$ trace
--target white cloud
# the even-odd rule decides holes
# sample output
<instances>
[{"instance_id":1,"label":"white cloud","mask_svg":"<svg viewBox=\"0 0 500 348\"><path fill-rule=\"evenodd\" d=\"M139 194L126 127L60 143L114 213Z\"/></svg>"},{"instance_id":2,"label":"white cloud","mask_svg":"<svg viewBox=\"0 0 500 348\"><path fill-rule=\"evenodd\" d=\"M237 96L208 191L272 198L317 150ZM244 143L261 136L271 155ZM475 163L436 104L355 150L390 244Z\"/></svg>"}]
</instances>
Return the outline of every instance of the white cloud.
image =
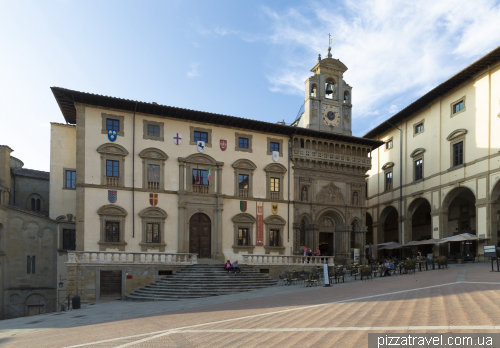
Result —
<instances>
[{"instance_id":1,"label":"white cloud","mask_svg":"<svg viewBox=\"0 0 500 348\"><path fill-rule=\"evenodd\" d=\"M191 69L191 70L187 72L187 77L190 78L196 77L200 76L200 74L198 70L198 63L193 63L190 65Z\"/></svg>"},{"instance_id":2,"label":"white cloud","mask_svg":"<svg viewBox=\"0 0 500 348\"><path fill-rule=\"evenodd\" d=\"M347 83L353 87L353 108L354 126L371 128L378 122L390 116L500 44L500 20L500 5L492 0L443 0L439 1L429 0L418 1L360 0L337 3L309 3L308 7L288 9L281 13L264 7L263 12L272 22L272 33L267 37L268 42L287 51L295 50L302 53L286 56L276 73L268 77L271 91L304 95L304 81L310 74L309 70L316 62L317 53L325 55L328 42L328 32L332 33L335 41L332 47L332 56L341 60L349 69L344 76Z\"/></svg>"}]
</instances>

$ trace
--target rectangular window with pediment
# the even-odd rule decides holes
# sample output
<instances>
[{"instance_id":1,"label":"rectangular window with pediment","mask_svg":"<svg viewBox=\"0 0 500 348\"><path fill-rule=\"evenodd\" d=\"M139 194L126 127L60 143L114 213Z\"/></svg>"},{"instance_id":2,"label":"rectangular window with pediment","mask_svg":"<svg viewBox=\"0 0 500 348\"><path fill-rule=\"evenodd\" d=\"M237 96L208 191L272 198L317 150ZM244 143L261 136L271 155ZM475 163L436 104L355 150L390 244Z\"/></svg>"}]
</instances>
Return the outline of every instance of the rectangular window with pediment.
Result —
<instances>
[{"instance_id":1,"label":"rectangular window with pediment","mask_svg":"<svg viewBox=\"0 0 500 348\"><path fill-rule=\"evenodd\" d=\"M278 229L270 229L269 234L269 246L274 247L280 247L280 239L281 241L280 230Z\"/></svg>"},{"instance_id":2,"label":"rectangular window with pediment","mask_svg":"<svg viewBox=\"0 0 500 348\"><path fill-rule=\"evenodd\" d=\"M248 246L249 244L249 229L247 228L239 228L238 231L238 245L241 246Z\"/></svg>"},{"instance_id":3,"label":"rectangular window with pediment","mask_svg":"<svg viewBox=\"0 0 500 348\"><path fill-rule=\"evenodd\" d=\"M160 243L160 224L158 223L147 223L146 226L146 242L149 243Z\"/></svg>"},{"instance_id":4,"label":"rectangular window with pediment","mask_svg":"<svg viewBox=\"0 0 500 348\"><path fill-rule=\"evenodd\" d=\"M391 171L385 173L385 190L387 191L392 190L393 186L393 172Z\"/></svg>"},{"instance_id":5,"label":"rectangular window with pediment","mask_svg":"<svg viewBox=\"0 0 500 348\"><path fill-rule=\"evenodd\" d=\"M160 175L160 165L151 164L147 164L147 173L148 189L159 189L161 176Z\"/></svg>"},{"instance_id":6,"label":"rectangular window with pediment","mask_svg":"<svg viewBox=\"0 0 500 348\"><path fill-rule=\"evenodd\" d=\"M120 242L120 222L116 221L106 221L105 224L105 242Z\"/></svg>"}]
</instances>

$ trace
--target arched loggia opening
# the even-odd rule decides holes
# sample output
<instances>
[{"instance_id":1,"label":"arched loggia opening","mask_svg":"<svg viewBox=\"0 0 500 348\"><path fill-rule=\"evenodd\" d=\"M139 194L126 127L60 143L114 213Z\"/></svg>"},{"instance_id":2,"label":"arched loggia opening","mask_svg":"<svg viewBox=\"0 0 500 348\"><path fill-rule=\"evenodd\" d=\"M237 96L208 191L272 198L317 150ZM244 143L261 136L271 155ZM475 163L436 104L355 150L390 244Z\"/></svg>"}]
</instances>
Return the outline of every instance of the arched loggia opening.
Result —
<instances>
[{"instance_id":1,"label":"arched loggia opening","mask_svg":"<svg viewBox=\"0 0 500 348\"><path fill-rule=\"evenodd\" d=\"M367 230L366 235L366 245L372 245L374 244L373 231L373 221L371 215L368 213L366 213L366 226ZM365 254L367 259L372 259L371 250L367 249L365 249Z\"/></svg>"},{"instance_id":2,"label":"arched loggia opening","mask_svg":"<svg viewBox=\"0 0 500 348\"><path fill-rule=\"evenodd\" d=\"M381 243L394 242L400 243L399 233L398 228L398 213L397 209L392 206L388 206L382 211L380 219L381 227L380 235L380 239ZM401 254L397 248L393 250L382 250L384 257L391 257ZM381 255L379 251L379 256Z\"/></svg>"},{"instance_id":3,"label":"arched loggia opening","mask_svg":"<svg viewBox=\"0 0 500 348\"><path fill-rule=\"evenodd\" d=\"M490 216L490 239L488 243L491 245L495 245L500 248L500 179L495 184L492 191L491 195Z\"/></svg>"},{"instance_id":4,"label":"arched loggia opening","mask_svg":"<svg viewBox=\"0 0 500 348\"><path fill-rule=\"evenodd\" d=\"M409 240L404 239L408 241L418 241L432 239L431 207L429 202L423 198L418 198L410 204L408 213L411 215L411 234ZM421 245L411 248L411 253L409 247L407 254L411 254L410 256L417 256L419 251L424 256L432 252L434 245L430 244L428 245Z\"/></svg>"},{"instance_id":5,"label":"arched loggia opening","mask_svg":"<svg viewBox=\"0 0 500 348\"><path fill-rule=\"evenodd\" d=\"M476 199L474 194L468 187L458 187L449 192L446 196L443 202L444 226L441 238L450 237L456 235L465 233L476 234L476 206L475 208ZM448 255L467 254L477 254L477 241L467 241L465 242L451 242L444 245L445 250L440 250L440 252Z\"/></svg>"}]
</instances>

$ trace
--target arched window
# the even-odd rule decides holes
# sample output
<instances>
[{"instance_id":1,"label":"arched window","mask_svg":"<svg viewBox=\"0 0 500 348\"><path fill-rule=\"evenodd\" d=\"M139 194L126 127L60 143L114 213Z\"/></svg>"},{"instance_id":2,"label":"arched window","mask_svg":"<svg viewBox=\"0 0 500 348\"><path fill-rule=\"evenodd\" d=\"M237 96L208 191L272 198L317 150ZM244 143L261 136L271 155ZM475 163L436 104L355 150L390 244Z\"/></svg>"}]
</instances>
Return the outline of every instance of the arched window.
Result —
<instances>
[{"instance_id":1,"label":"arched window","mask_svg":"<svg viewBox=\"0 0 500 348\"><path fill-rule=\"evenodd\" d=\"M350 103L349 93L350 92L346 90L345 92L344 90L344 94L343 103Z\"/></svg>"},{"instance_id":2,"label":"arched window","mask_svg":"<svg viewBox=\"0 0 500 348\"><path fill-rule=\"evenodd\" d=\"M41 211L41 201L40 199L36 199L36 211Z\"/></svg>"},{"instance_id":3,"label":"arched window","mask_svg":"<svg viewBox=\"0 0 500 348\"><path fill-rule=\"evenodd\" d=\"M27 256L27 274L30 274L31 272L31 257L29 256Z\"/></svg>"},{"instance_id":4,"label":"arched window","mask_svg":"<svg viewBox=\"0 0 500 348\"><path fill-rule=\"evenodd\" d=\"M31 210L34 211L35 211L36 205L36 200L33 198L31 198Z\"/></svg>"},{"instance_id":5,"label":"arched window","mask_svg":"<svg viewBox=\"0 0 500 348\"><path fill-rule=\"evenodd\" d=\"M305 139L300 139L300 147L303 148L305 147L304 140Z\"/></svg>"}]
</instances>

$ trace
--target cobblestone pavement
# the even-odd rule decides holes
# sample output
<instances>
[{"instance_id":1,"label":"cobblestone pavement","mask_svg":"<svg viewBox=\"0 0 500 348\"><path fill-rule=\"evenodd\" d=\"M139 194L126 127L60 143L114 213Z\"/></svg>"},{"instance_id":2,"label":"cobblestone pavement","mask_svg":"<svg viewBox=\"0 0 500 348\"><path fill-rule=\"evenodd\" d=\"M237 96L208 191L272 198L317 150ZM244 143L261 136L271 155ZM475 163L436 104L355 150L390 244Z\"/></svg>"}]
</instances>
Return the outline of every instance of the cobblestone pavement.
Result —
<instances>
[{"instance_id":1,"label":"cobblestone pavement","mask_svg":"<svg viewBox=\"0 0 500 348\"><path fill-rule=\"evenodd\" d=\"M5 347L235 347L338 347L367 347L367 333L405 332L500 332L500 272L491 272L491 266L487 264L452 265L448 270L437 270L408 275L379 278L366 282L354 281L329 287L310 288L278 286L250 292L212 298L161 303L141 303L121 301L99 304L77 311L17 319L0 322L0 346Z\"/></svg>"}]
</instances>

